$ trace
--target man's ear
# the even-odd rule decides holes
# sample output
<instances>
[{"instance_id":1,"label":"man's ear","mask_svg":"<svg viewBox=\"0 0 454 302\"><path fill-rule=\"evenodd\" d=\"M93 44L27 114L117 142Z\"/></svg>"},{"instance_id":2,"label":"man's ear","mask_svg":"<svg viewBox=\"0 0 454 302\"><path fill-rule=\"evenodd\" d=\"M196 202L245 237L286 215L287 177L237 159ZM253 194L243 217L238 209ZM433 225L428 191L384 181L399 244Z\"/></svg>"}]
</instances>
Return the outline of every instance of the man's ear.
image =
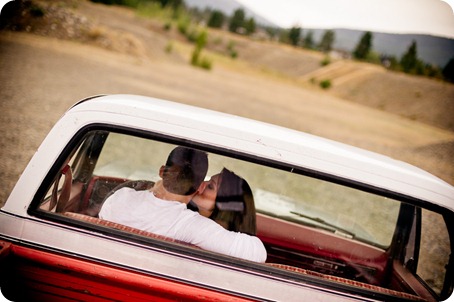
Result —
<instances>
[{"instance_id":1,"label":"man's ear","mask_svg":"<svg viewBox=\"0 0 454 302\"><path fill-rule=\"evenodd\" d=\"M163 177L165 170L166 167L163 165L159 170L159 175L162 179Z\"/></svg>"}]
</instances>

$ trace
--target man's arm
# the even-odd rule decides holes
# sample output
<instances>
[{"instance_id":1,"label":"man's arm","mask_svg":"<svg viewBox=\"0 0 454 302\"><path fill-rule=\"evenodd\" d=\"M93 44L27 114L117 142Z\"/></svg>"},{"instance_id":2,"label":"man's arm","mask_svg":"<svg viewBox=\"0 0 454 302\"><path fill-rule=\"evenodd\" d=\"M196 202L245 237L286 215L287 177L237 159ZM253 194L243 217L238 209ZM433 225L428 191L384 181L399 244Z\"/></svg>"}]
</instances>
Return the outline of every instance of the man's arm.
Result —
<instances>
[{"instance_id":1,"label":"man's arm","mask_svg":"<svg viewBox=\"0 0 454 302\"><path fill-rule=\"evenodd\" d=\"M228 231L215 222L196 213L194 215L189 219L185 221L181 221L180 230L181 232L176 236L181 238L175 238L195 245L203 249L247 260L258 262L265 262L267 257L267 253L263 244L259 238L242 233Z\"/></svg>"}]
</instances>

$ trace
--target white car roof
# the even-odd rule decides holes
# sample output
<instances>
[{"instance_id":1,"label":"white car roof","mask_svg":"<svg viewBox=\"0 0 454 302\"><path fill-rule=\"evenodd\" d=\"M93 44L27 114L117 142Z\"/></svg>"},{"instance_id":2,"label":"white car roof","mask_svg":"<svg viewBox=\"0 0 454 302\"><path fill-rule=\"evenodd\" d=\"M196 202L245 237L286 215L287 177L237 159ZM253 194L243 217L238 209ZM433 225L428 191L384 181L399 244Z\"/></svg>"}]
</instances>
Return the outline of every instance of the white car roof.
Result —
<instances>
[{"instance_id":1,"label":"white car roof","mask_svg":"<svg viewBox=\"0 0 454 302\"><path fill-rule=\"evenodd\" d=\"M145 122L134 125L154 132L159 131L210 145L236 150L243 153L251 154L347 179L410 196L454 210L454 187L442 180L423 170L409 164L372 152L309 134L249 119L183 104L146 97L129 95L112 95L92 98L81 102L72 107L67 114L91 111L96 111L115 115L117 124L127 126L134 126L127 123L128 117L138 118ZM161 127L152 126L151 122L158 123ZM103 114L98 114L101 123Z\"/></svg>"}]
</instances>

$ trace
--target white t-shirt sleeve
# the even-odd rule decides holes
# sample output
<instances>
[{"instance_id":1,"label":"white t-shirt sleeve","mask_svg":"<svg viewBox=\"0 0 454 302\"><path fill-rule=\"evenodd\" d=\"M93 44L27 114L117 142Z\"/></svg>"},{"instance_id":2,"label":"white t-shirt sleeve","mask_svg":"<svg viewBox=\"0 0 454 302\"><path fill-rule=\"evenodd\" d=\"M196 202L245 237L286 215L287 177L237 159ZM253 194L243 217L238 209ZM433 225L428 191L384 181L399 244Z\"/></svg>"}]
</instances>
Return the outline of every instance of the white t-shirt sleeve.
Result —
<instances>
[{"instance_id":1,"label":"white t-shirt sleeve","mask_svg":"<svg viewBox=\"0 0 454 302\"><path fill-rule=\"evenodd\" d=\"M247 234L228 231L215 222L192 211L193 214L179 221L181 229L179 231L177 236L182 238L175 238L182 241L189 242L203 249L257 262L265 262L267 257L266 249L259 238Z\"/></svg>"}]
</instances>

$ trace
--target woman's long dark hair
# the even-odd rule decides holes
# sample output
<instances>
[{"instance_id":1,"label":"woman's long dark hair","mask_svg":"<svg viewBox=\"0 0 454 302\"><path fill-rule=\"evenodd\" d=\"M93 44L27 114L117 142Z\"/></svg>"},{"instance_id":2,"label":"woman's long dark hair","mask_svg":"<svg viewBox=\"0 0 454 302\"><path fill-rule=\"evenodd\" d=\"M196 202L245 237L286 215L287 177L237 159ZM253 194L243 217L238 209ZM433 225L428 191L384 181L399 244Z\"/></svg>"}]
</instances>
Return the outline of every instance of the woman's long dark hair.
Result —
<instances>
[{"instance_id":1,"label":"woman's long dark hair","mask_svg":"<svg viewBox=\"0 0 454 302\"><path fill-rule=\"evenodd\" d=\"M221 171L220 178L220 185L217 194L215 208L210 218L226 226L228 230L254 235L256 234L256 213L252 191L249 185L245 180L229 170L225 168Z\"/></svg>"}]
</instances>

